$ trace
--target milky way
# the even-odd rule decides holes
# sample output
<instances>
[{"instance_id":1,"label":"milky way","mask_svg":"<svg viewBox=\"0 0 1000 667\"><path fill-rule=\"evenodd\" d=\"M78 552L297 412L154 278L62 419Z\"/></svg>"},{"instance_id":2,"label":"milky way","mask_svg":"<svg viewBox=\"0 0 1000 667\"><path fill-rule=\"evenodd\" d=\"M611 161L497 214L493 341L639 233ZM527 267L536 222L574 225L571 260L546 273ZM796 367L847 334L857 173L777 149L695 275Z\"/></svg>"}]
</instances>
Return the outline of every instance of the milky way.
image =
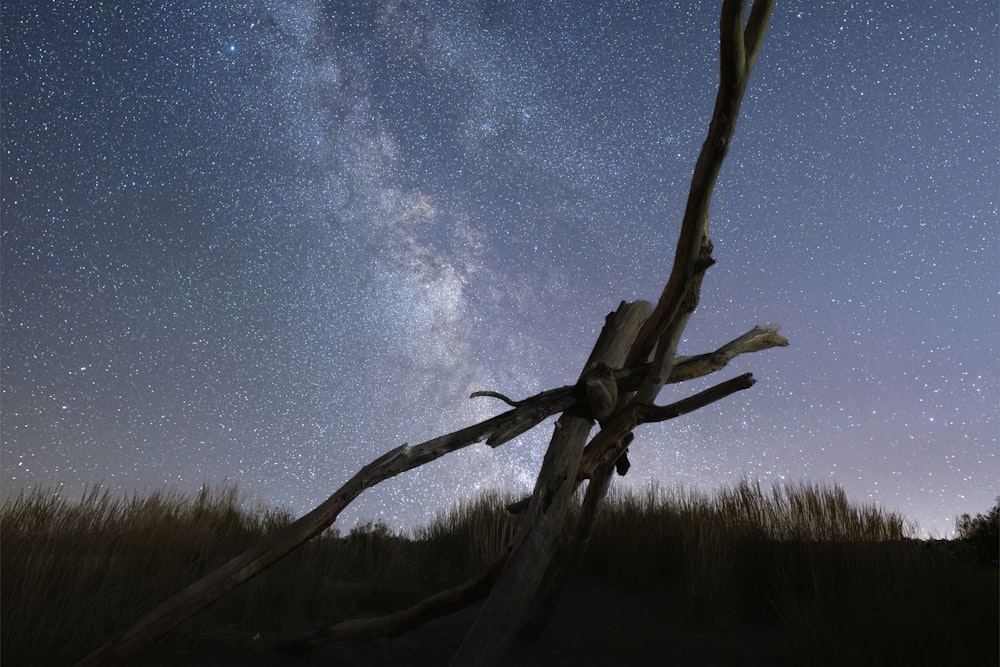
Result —
<instances>
[{"instance_id":1,"label":"milky way","mask_svg":"<svg viewBox=\"0 0 1000 667\"><path fill-rule=\"evenodd\" d=\"M575 380L607 313L622 300L656 299L667 277L692 169L713 107L718 68L718 2L243 2L239 3L10 3L2 15L2 493L60 484L73 495L96 483L121 492L167 487L188 491L225 480L299 514L321 501L368 461L405 441L413 444L495 414L505 406L468 393L487 388L518 398ZM709 382L752 370L758 385L703 411L638 431L630 473L615 484L640 488L652 482L711 490L744 477L843 484L850 497L901 512L931 533L946 534L958 513L985 511L997 496L1000 387L997 64L1000 60L997 6L972 0L941 3L778 2L711 208L714 265L680 352L710 351L758 324L778 322L793 346L741 358ZM530 490L551 429L550 423L496 450L479 444L367 491L341 520L381 519L396 527L412 527L480 489ZM667 387L659 401L675 400L705 385Z\"/></svg>"}]
</instances>

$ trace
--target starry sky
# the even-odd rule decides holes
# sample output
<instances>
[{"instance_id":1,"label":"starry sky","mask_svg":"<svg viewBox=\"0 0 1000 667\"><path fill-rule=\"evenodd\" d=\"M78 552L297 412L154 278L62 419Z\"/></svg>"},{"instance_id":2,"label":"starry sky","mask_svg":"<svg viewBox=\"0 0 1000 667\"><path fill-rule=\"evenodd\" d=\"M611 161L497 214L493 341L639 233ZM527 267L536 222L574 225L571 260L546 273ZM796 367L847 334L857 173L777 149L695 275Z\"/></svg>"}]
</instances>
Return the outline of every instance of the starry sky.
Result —
<instances>
[{"instance_id":1,"label":"starry sky","mask_svg":"<svg viewBox=\"0 0 1000 667\"><path fill-rule=\"evenodd\" d=\"M123 492L232 482L264 501L303 513L327 497L365 463L403 442L414 444L502 412L501 402L467 396L485 388L518 398L575 381L607 314L622 300L656 299L666 281L695 159L706 132L717 88L719 2L309 1L113 2L3 2L0 182L2 493L60 484L72 495L95 483ZM792 346L741 357L720 374L663 390L663 404L742 372L754 372L758 385L699 412L638 430L624 487L643 488L652 481L708 491L740 480L840 483L852 498L902 512L926 534L948 535L957 513L986 511L1000 492L1000 407L998 7L990 2L778 1L711 207L715 259L679 353L707 352L759 324L780 323ZM551 421L496 450L478 444L366 491L337 523L375 519L406 529L482 489L530 490L552 429Z\"/></svg>"}]
</instances>

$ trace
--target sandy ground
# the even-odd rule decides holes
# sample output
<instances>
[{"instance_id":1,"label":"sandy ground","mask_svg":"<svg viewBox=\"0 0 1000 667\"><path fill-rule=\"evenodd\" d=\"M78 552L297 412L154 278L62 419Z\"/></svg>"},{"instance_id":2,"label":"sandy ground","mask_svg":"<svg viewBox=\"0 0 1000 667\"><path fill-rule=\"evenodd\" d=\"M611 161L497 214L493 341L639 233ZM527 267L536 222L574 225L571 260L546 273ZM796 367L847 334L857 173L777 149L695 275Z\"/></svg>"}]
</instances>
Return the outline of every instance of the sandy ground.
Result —
<instances>
[{"instance_id":1,"label":"sandy ground","mask_svg":"<svg viewBox=\"0 0 1000 667\"><path fill-rule=\"evenodd\" d=\"M772 667L790 664L787 635L779 625L768 624L722 627L677 623L662 595L625 593L598 582L579 582L566 591L558 613L543 635L535 640L517 640L501 664L519 667L573 665L577 667L661 665L711 667ZM234 636L214 642L187 656L154 649L130 664L160 667L183 665L198 667L225 665L304 667L318 665L398 666L446 666L478 612L479 605L433 621L413 631L390 640L340 642L297 656L283 655L267 642Z\"/></svg>"}]
</instances>

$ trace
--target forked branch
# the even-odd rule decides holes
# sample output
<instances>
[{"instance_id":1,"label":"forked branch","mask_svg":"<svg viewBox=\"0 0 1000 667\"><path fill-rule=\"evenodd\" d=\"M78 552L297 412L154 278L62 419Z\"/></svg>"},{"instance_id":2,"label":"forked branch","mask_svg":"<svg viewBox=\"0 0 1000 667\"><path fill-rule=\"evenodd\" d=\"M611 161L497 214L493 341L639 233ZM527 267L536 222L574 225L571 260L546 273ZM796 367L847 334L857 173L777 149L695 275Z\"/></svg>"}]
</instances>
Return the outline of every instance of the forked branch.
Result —
<instances>
[{"instance_id":1,"label":"forked branch","mask_svg":"<svg viewBox=\"0 0 1000 667\"><path fill-rule=\"evenodd\" d=\"M603 496L609 469L626 444L626 438L638 424L667 419L688 412L753 384L748 374L666 407L653 405L662 385L717 371L737 354L787 344L775 327L756 329L711 354L675 359L677 343L698 301L702 276L713 262L708 231L708 212L714 185L731 140L745 89L760 47L774 0L755 0L745 27L745 0L724 0L720 32L721 81L707 137L696 164L670 277L651 315L627 336L628 353L615 351L616 362L608 362L600 340L579 382L516 402L496 392L478 392L507 402L513 409L483 422L414 446L401 445L368 464L318 507L193 584L139 619L130 629L86 657L79 665L123 664L175 626L330 526L342 510L367 488L461 448L483 441L494 448L531 429L550 415L564 413L559 424L574 434L553 438L527 514L534 522L524 529L483 610L497 610L481 615L455 660L457 664L478 666L496 658L504 642L490 636L501 620L506 638L511 624L521 622L525 606L511 598L521 595L534 597L539 581L530 570L533 559L548 562L570 485L600 468L602 483L594 487ZM392 632L447 605L481 594L493 579L490 573L452 594L429 599L408 616L400 616L365 631ZM594 410L603 416L601 432L583 449ZM519 569L531 575L528 579L513 575ZM607 370L590 363L607 362ZM320 633L306 641L320 641ZM600 497L588 506L599 507Z\"/></svg>"},{"instance_id":2,"label":"forked branch","mask_svg":"<svg viewBox=\"0 0 1000 667\"><path fill-rule=\"evenodd\" d=\"M720 84L708 133L696 163L670 277L652 314L640 332L625 365L631 367L648 360L655 354L648 378L633 400L642 403L652 403L670 374L677 343L697 300L701 277L713 261L708 233L708 212L715 184L733 135L748 80L759 51L775 0L756 0L753 4L748 22L744 28L745 0L725 0L721 14L720 37Z\"/></svg>"},{"instance_id":3,"label":"forked branch","mask_svg":"<svg viewBox=\"0 0 1000 667\"><path fill-rule=\"evenodd\" d=\"M285 652L296 653L322 646L333 642L362 639L389 638L418 627L432 618L452 613L481 599L489 593L509 555L509 550L489 567L487 572L460 585L434 595L407 609L380 617L359 619L318 625L305 632L282 641L280 646ZM755 384L752 375L744 374L668 406L649 406L639 410L638 423L650 423L668 420L691 412ZM588 478L600 466L605 466L597 484L592 480L580 514L589 519L579 526L574 541L577 546L585 547L592 529L592 520L603 497L603 492L598 492L597 487L602 485L606 489L616 456L610 449L599 459L589 460L587 452L593 457L598 450L587 447L580 469L588 471ZM574 557L582 556L582 552L572 551L568 555L570 562L563 565L567 572L575 569ZM542 596L539 612L543 619L546 609L555 602ZM591 443L600 446L600 433Z\"/></svg>"}]
</instances>

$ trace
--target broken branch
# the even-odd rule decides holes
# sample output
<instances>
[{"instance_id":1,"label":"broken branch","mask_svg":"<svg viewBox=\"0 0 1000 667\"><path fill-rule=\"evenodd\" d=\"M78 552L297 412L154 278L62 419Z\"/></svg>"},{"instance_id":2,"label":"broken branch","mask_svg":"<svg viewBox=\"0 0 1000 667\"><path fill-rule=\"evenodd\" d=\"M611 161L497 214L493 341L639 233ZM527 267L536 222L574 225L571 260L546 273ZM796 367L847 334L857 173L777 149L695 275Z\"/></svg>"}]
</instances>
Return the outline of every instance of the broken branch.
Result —
<instances>
[{"instance_id":1,"label":"broken branch","mask_svg":"<svg viewBox=\"0 0 1000 667\"><path fill-rule=\"evenodd\" d=\"M515 401L498 392L490 391L475 391L470 394L469 398L484 397L489 397L496 398L504 402L513 407L519 407L524 401Z\"/></svg>"}]
</instances>

